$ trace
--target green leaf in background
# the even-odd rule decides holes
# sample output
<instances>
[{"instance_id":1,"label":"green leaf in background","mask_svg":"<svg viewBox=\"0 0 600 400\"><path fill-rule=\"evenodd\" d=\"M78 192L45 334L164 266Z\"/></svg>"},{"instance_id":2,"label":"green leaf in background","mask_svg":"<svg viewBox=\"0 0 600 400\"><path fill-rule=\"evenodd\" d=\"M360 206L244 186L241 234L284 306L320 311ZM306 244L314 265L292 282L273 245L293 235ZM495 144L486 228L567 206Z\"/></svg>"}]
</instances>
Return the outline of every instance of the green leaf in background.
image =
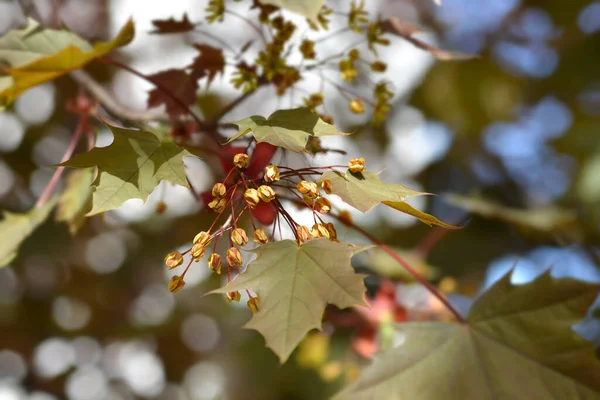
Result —
<instances>
[{"instance_id":1,"label":"green leaf in background","mask_svg":"<svg viewBox=\"0 0 600 400\"><path fill-rule=\"evenodd\" d=\"M470 196L466 196L454 194L448 194L445 197L449 203L486 218L496 219L520 227L536 231L550 233L555 233L559 231L577 231L577 216L576 212L558 208L554 206L540 207L531 210L510 208L485 199Z\"/></svg>"},{"instance_id":2,"label":"green leaf in background","mask_svg":"<svg viewBox=\"0 0 600 400\"><path fill-rule=\"evenodd\" d=\"M330 136L341 136L348 135L348 133L339 132L334 126L325 122L316 114L312 112L307 107L276 111L267 119L261 116L253 116L233 123L239 126L239 134L229 139L227 143L236 140L250 132L252 133L258 143L265 142L297 152L304 151L309 136L317 137Z\"/></svg>"},{"instance_id":3,"label":"green leaf in background","mask_svg":"<svg viewBox=\"0 0 600 400\"><path fill-rule=\"evenodd\" d=\"M92 208L92 197L93 169L87 168L74 171L65 178L66 185L65 189L58 199L58 204L55 216L56 221L67 223L71 235L75 235L85 220L85 216Z\"/></svg>"},{"instance_id":4,"label":"green leaf in background","mask_svg":"<svg viewBox=\"0 0 600 400\"><path fill-rule=\"evenodd\" d=\"M593 344L579 337L571 327L582 319L600 291L600 285L569 279L556 279L546 272L528 285L511 285L509 273L480 297L472 307L465 324L431 322L402 324L398 327L405 338L401 345L380 355L370 367L365 370L360 378L336 396L336 400L354 400L418 399L423 400L468 399L600 399L600 362L595 357Z\"/></svg>"},{"instance_id":5,"label":"green leaf in background","mask_svg":"<svg viewBox=\"0 0 600 400\"><path fill-rule=\"evenodd\" d=\"M41 206L34 208L28 212L23 214L4 212L3 218L0 222L0 267L3 267L10 263L17 255L18 248L25 239L40 225L48 218L50 212L56 204L56 199L51 199Z\"/></svg>"},{"instance_id":6,"label":"green leaf in background","mask_svg":"<svg viewBox=\"0 0 600 400\"><path fill-rule=\"evenodd\" d=\"M75 168L87 168L96 166L100 169L98 176L93 183L93 209L86 215L92 215L119 207L127 200L133 198L139 198L145 201L162 179L182 186L189 187L182 158L191 154L171 141L161 141L152 133L109 126L114 136L113 144L103 148L95 148L88 152L80 154L60 165Z\"/></svg>"},{"instance_id":7,"label":"green leaf in background","mask_svg":"<svg viewBox=\"0 0 600 400\"><path fill-rule=\"evenodd\" d=\"M288 10L306 17L312 20L316 19L320 10L324 4L324 0L264 0L260 3L266 4L270 4Z\"/></svg>"},{"instance_id":8,"label":"green leaf in background","mask_svg":"<svg viewBox=\"0 0 600 400\"><path fill-rule=\"evenodd\" d=\"M134 25L131 20L125 25L114 39L108 42L100 42L92 45L74 33L64 30L46 29L30 18L27 28L19 30L12 30L0 38L0 62L7 65L6 71L9 75L0 77L0 105L7 105L26 90L41 83L54 79L73 70L80 68L95 58L102 57L115 48L128 44L134 38Z\"/></svg>"},{"instance_id":9,"label":"green leaf in background","mask_svg":"<svg viewBox=\"0 0 600 400\"><path fill-rule=\"evenodd\" d=\"M322 316L327 304L333 304L341 308L351 307L357 305L366 305L364 299L365 287L363 281L364 276L355 273L350 262L353 255L366 248L344 243L336 243L324 238L308 240L300 246L293 240L283 240L263 245L254 250L258 257L248 265L247 270L225 286L210 293L223 293L247 289L259 294L259 310L244 327L259 331L265 338L267 346L275 352L283 363L309 331L315 328L320 329Z\"/></svg>"},{"instance_id":10,"label":"green leaf in background","mask_svg":"<svg viewBox=\"0 0 600 400\"><path fill-rule=\"evenodd\" d=\"M455 229L459 227L447 224L432 216L416 209L404 201L408 197L428 194L427 193L416 191L399 184L389 184L381 181L378 177L378 173L366 172L354 174L348 171L344 174L337 171L327 171L320 177L319 182L329 180L331 184L331 193L337 195L345 202L351 206L362 212L366 212L376 205L382 203L400 211L413 216L425 223L429 225L435 224L446 228Z\"/></svg>"}]
</instances>

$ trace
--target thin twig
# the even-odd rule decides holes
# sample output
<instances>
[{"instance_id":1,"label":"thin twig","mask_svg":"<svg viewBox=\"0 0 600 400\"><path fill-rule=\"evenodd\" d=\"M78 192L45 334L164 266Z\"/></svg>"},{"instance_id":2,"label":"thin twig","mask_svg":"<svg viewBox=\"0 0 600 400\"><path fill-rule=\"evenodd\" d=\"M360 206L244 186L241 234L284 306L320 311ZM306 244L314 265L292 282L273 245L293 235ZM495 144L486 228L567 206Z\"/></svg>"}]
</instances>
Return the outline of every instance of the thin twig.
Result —
<instances>
[{"instance_id":1,"label":"thin twig","mask_svg":"<svg viewBox=\"0 0 600 400\"><path fill-rule=\"evenodd\" d=\"M87 116L82 116L79 120L78 124L67 148L61 160L62 163L70 159L83 133L88 130L88 123ZM36 203L36 207L42 206L50 197L53 191L60 179L65 168L64 166L60 166L55 171L40 197Z\"/></svg>"},{"instance_id":2,"label":"thin twig","mask_svg":"<svg viewBox=\"0 0 600 400\"><path fill-rule=\"evenodd\" d=\"M107 111L120 119L128 121L145 123L151 121L167 121L168 117L164 113L149 111L140 111L129 108L120 103L114 96L99 83L92 78L88 73L82 70L75 70L70 73L70 76L97 100Z\"/></svg>"}]
</instances>

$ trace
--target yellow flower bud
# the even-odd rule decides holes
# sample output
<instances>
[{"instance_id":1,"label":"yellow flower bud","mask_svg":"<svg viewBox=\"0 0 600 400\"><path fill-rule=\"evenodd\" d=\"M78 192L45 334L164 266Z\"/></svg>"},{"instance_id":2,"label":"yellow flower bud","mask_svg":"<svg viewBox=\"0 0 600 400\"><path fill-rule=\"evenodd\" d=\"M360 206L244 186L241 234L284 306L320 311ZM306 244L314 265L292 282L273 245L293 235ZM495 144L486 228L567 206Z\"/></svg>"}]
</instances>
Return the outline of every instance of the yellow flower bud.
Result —
<instances>
[{"instance_id":1,"label":"yellow flower bud","mask_svg":"<svg viewBox=\"0 0 600 400\"><path fill-rule=\"evenodd\" d=\"M239 153L234 156L233 160L233 164L238 168L243 168L247 166L249 160L249 156L247 154L243 153Z\"/></svg>"},{"instance_id":2,"label":"yellow flower bud","mask_svg":"<svg viewBox=\"0 0 600 400\"><path fill-rule=\"evenodd\" d=\"M323 224L314 224L312 228L310 233L313 238L325 237L328 238L330 237L329 231L327 229Z\"/></svg>"},{"instance_id":3,"label":"yellow flower bud","mask_svg":"<svg viewBox=\"0 0 600 400\"><path fill-rule=\"evenodd\" d=\"M242 256L240 252L237 248L233 247L231 247L227 250L226 254L226 258L228 262L228 264L232 267L238 267L242 265L243 265L243 260Z\"/></svg>"},{"instance_id":4,"label":"yellow flower bud","mask_svg":"<svg viewBox=\"0 0 600 400\"><path fill-rule=\"evenodd\" d=\"M336 240L337 238L337 232L335 227L333 223L329 222L325 224L325 226L329 233L329 238L333 240Z\"/></svg>"},{"instance_id":5,"label":"yellow flower bud","mask_svg":"<svg viewBox=\"0 0 600 400\"><path fill-rule=\"evenodd\" d=\"M321 187L325 192L327 194L331 194L332 190L331 180L323 180L321 183Z\"/></svg>"},{"instance_id":6,"label":"yellow flower bud","mask_svg":"<svg viewBox=\"0 0 600 400\"><path fill-rule=\"evenodd\" d=\"M227 292L226 297L227 295L227 300L230 304L233 301L239 302L241 298L241 294L237 291L233 292Z\"/></svg>"},{"instance_id":7,"label":"yellow flower bud","mask_svg":"<svg viewBox=\"0 0 600 400\"><path fill-rule=\"evenodd\" d=\"M223 211L227 202L225 198L215 198L215 199L211 201L208 205L212 210L219 213Z\"/></svg>"},{"instance_id":8,"label":"yellow flower bud","mask_svg":"<svg viewBox=\"0 0 600 400\"><path fill-rule=\"evenodd\" d=\"M185 286L185 283L182 276L181 276L176 275L172 276L169 282L168 287L169 290L174 293L178 291Z\"/></svg>"},{"instance_id":9,"label":"yellow flower bud","mask_svg":"<svg viewBox=\"0 0 600 400\"><path fill-rule=\"evenodd\" d=\"M254 242L258 244L264 244L268 242L268 238L264 230L262 229L258 229L254 231L253 238Z\"/></svg>"},{"instance_id":10,"label":"yellow flower bud","mask_svg":"<svg viewBox=\"0 0 600 400\"><path fill-rule=\"evenodd\" d=\"M350 50L348 54L349 58L354 59L358 59L360 57L360 53L358 49L354 48Z\"/></svg>"},{"instance_id":11,"label":"yellow flower bud","mask_svg":"<svg viewBox=\"0 0 600 400\"><path fill-rule=\"evenodd\" d=\"M221 198L225 196L226 194L227 189L225 185L224 184L219 182L214 185L212 189L212 195L216 198Z\"/></svg>"},{"instance_id":12,"label":"yellow flower bud","mask_svg":"<svg viewBox=\"0 0 600 400\"><path fill-rule=\"evenodd\" d=\"M376 61L371 64L371 69L375 72L385 72L387 68L387 64L383 62L379 61Z\"/></svg>"},{"instance_id":13,"label":"yellow flower bud","mask_svg":"<svg viewBox=\"0 0 600 400\"><path fill-rule=\"evenodd\" d=\"M251 298L247 301L247 305L250 310L254 313L258 312L258 297L249 297Z\"/></svg>"},{"instance_id":14,"label":"yellow flower bud","mask_svg":"<svg viewBox=\"0 0 600 400\"><path fill-rule=\"evenodd\" d=\"M269 202L275 199L275 193L273 189L269 186L265 185L261 185L258 189L258 194L261 200L265 202Z\"/></svg>"},{"instance_id":15,"label":"yellow flower bud","mask_svg":"<svg viewBox=\"0 0 600 400\"><path fill-rule=\"evenodd\" d=\"M210 269L218 274L222 273L221 272L222 263L221 261L221 257L218 253L214 253L209 256L208 261L208 265Z\"/></svg>"},{"instance_id":16,"label":"yellow flower bud","mask_svg":"<svg viewBox=\"0 0 600 400\"><path fill-rule=\"evenodd\" d=\"M356 114L360 114L364 113L365 109L364 103L360 99L356 98L352 100L351 100L349 104L349 108L351 112Z\"/></svg>"},{"instance_id":17,"label":"yellow flower bud","mask_svg":"<svg viewBox=\"0 0 600 400\"><path fill-rule=\"evenodd\" d=\"M314 207L316 211L320 213L325 214L329 213L331 210L331 205L328 199L321 197L315 201Z\"/></svg>"},{"instance_id":18,"label":"yellow flower bud","mask_svg":"<svg viewBox=\"0 0 600 400\"><path fill-rule=\"evenodd\" d=\"M312 199L316 198L319 194L319 190L317 184L313 182L310 182L303 180L296 185L298 191L302 194Z\"/></svg>"},{"instance_id":19,"label":"yellow flower bud","mask_svg":"<svg viewBox=\"0 0 600 400\"><path fill-rule=\"evenodd\" d=\"M194 238L193 243L196 244L200 244L205 247L211 242L211 236L208 232L204 231L200 231Z\"/></svg>"},{"instance_id":20,"label":"yellow flower bud","mask_svg":"<svg viewBox=\"0 0 600 400\"><path fill-rule=\"evenodd\" d=\"M280 180L280 176L278 167L274 165L269 165L265 168L264 179L267 182L271 182L278 181Z\"/></svg>"},{"instance_id":21,"label":"yellow flower bud","mask_svg":"<svg viewBox=\"0 0 600 400\"><path fill-rule=\"evenodd\" d=\"M194 244L191 250L191 254L193 258L197 261L203 257L205 253L205 246L199 243L195 244Z\"/></svg>"},{"instance_id":22,"label":"yellow flower bud","mask_svg":"<svg viewBox=\"0 0 600 400\"><path fill-rule=\"evenodd\" d=\"M235 245L239 246L243 246L247 244L249 239L245 230L241 228L237 228L232 231L231 236L231 240Z\"/></svg>"},{"instance_id":23,"label":"yellow flower bud","mask_svg":"<svg viewBox=\"0 0 600 400\"><path fill-rule=\"evenodd\" d=\"M300 243L306 242L306 241L311 239L311 235L310 231L308 227L303 225L299 225L296 229L297 236Z\"/></svg>"},{"instance_id":24,"label":"yellow flower bud","mask_svg":"<svg viewBox=\"0 0 600 400\"><path fill-rule=\"evenodd\" d=\"M359 158L354 158L349 161L348 165L348 169L349 169L351 173L357 173L365 171L365 165L364 163L365 161L363 157Z\"/></svg>"},{"instance_id":25,"label":"yellow flower bud","mask_svg":"<svg viewBox=\"0 0 600 400\"><path fill-rule=\"evenodd\" d=\"M349 211L345 210L343 210L339 212L338 217L341 222L346 225L351 225L352 223L352 217Z\"/></svg>"},{"instance_id":26,"label":"yellow flower bud","mask_svg":"<svg viewBox=\"0 0 600 400\"><path fill-rule=\"evenodd\" d=\"M176 251L168 254L165 259L165 263L169 270L177 267L183 263L184 259L182 254Z\"/></svg>"},{"instance_id":27,"label":"yellow flower bud","mask_svg":"<svg viewBox=\"0 0 600 400\"><path fill-rule=\"evenodd\" d=\"M244 193L244 199L248 205L252 208L254 208L258 203L260 199L259 194L257 190L252 188L248 188Z\"/></svg>"}]
</instances>

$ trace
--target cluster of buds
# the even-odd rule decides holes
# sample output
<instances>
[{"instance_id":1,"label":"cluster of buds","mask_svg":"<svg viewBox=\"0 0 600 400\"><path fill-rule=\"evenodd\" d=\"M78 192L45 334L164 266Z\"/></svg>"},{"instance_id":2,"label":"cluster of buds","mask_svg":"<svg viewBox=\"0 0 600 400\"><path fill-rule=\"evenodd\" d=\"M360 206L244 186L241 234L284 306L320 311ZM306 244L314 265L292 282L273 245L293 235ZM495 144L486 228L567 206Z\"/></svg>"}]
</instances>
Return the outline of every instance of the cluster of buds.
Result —
<instances>
[{"instance_id":1,"label":"cluster of buds","mask_svg":"<svg viewBox=\"0 0 600 400\"><path fill-rule=\"evenodd\" d=\"M226 186L222 183L218 182L213 186L212 191L213 199L208 205L208 207L216 212L221 213L224 209L227 203L226 197L227 190Z\"/></svg>"},{"instance_id":2,"label":"cluster of buds","mask_svg":"<svg viewBox=\"0 0 600 400\"><path fill-rule=\"evenodd\" d=\"M259 308L258 307L259 298L253 296L248 293L249 297L249 300L247 301L247 305L250 310L254 313L258 312ZM226 295L227 302L231 303L232 301L239 302L241 299L241 295L239 291L235 291L231 292L227 292Z\"/></svg>"},{"instance_id":3,"label":"cluster of buds","mask_svg":"<svg viewBox=\"0 0 600 400\"><path fill-rule=\"evenodd\" d=\"M359 158L354 158L349 161L348 166L348 170L352 173L361 173L365 171L366 169L365 165L365 161L363 157Z\"/></svg>"},{"instance_id":4,"label":"cluster of buds","mask_svg":"<svg viewBox=\"0 0 600 400\"><path fill-rule=\"evenodd\" d=\"M296 234L298 241L300 244L314 238L327 238L333 241L337 241L337 232L333 223L329 222L330 223L315 223L310 229L304 225L298 225L296 228Z\"/></svg>"}]
</instances>

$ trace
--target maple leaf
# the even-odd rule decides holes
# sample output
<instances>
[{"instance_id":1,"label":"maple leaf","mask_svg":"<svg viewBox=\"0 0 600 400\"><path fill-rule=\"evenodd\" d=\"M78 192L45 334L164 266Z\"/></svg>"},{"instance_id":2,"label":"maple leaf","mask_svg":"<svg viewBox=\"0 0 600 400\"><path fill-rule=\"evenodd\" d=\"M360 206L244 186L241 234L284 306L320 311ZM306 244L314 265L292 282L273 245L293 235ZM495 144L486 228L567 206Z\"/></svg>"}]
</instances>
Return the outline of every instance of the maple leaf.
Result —
<instances>
[{"instance_id":1,"label":"maple leaf","mask_svg":"<svg viewBox=\"0 0 600 400\"><path fill-rule=\"evenodd\" d=\"M120 207L127 200L133 198L139 198L145 201L157 185L163 180L189 188L182 158L191 154L171 141L161 141L153 134L148 132L108 126L114 135L114 140L111 145L101 148L95 148L88 152L80 154L59 165L74 168L87 168L97 166L99 170L98 176L93 183L93 207L88 216Z\"/></svg>"},{"instance_id":2,"label":"maple leaf","mask_svg":"<svg viewBox=\"0 0 600 400\"><path fill-rule=\"evenodd\" d=\"M6 212L3 213L3 218L0 222L0 268L5 266L11 262L17 255L18 248L25 239L40 225L45 221L56 204L56 199L52 199L41 206L35 207L28 212L23 214Z\"/></svg>"},{"instance_id":3,"label":"maple leaf","mask_svg":"<svg viewBox=\"0 0 600 400\"><path fill-rule=\"evenodd\" d=\"M70 232L73 236L84 223L85 215L92 209L92 196L93 170L92 168L73 171L66 179L66 186L62 194L59 196L57 208L55 215L55 220L61 222L65 222L68 226Z\"/></svg>"},{"instance_id":4,"label":"maple leaf","mask_svg":"<svg viewBox=\"0 0 600 400\"><path fill-rule=\"evenodd\" d=\"M295 13L299 14L312 20L316 20L319 13L324 4L324 0L304 0L300 1L296 0L261 0L261 2L265 4L269 4L286 9Z\"/></svg>"},{"instance_id":5,"label":"maple leaf","mask_svg":"<svg viewBox=\"0 0 600 400\"><path fill-rule=\"evenodd\" d=\"M309 108L303 107L302 108L279 110L275 112L267 119L261 116L253 116L233 123L239 126L239 133L228 140L227 143L234 141L251 132L258 143L265 142L294 151L299 152L304 151L309 137L338 136L350 135L347 133L339 132L334 126L325 122L316 114L311 112Z\"/></svg>"},{"instance_id":6,"label":"maple leaf","mask_svg":"<svg viewBox=\"0 0 600 400\"><path fill-rule=\"evenodd\" d=\"M265 338L267 344L279 357L283 363L307 333L314 328L320 329L322 316L327 304L333 304L341 308L351 307L357 305L366 305L364 298L365 288L363 281L364 276L355 273L350 262L352 256L366 248L344 243L335 243L324 237L307 241L300 246L293 240L283 240L262 245L253 251L257 254L256 259L250 263L245 271L224 287L210 293L223 293L246 289L254 291L259 297L259 310L244 327L259 331Z\"/></svg>"},{"instance_id":7,"label":"maple leaf","mask_svg":"<svg viewBox=\"0 0 600 400\"><path fill-rule=\"evenodd\" d=\"M147 102L149 108L153 107L157 107L164 104L168 115L173 118L187 113L189 110L182 105L189 106L195 103L198 86L195 78L182 69L168 69L146 77L158 87L148 92L149 96ZM167 95L164 90L168 90L173 96ZM179 101L175 100L172 96L177 98Z\"/></svg>"},{"instance_id":8,"label":"maple leaf","mask_svg":"<svg viewBox=\"0 0 600 400\"><path fill-rule=\"evenodd\" d=\"M346 203L362 212L366 212L376 205L381 203L413 216L425 223L429 225L435 224L450 229L457 229L458 227L447 224L432 216L416 209L404 201L409 197L429 194L422 192L416 191L399 184L391 184L383 182L378 178L378 173L366 172L354 174L347 170L346 174L336 171L325 171L318 182L329 180L331 184L331 193L337 195Z\"/></svg>"},{"instance_id":9,"label":"maple leaf","mask_svg":"<svg viewBox=\"0 0 600 400\"><path fill-rule=\"evenodd\" d=\"M183 33L195 30L195 24L191 23L188 18L187 13L184 13L183 17L181 21L176 20L172 17L168 19L158 20L152 20L152 24L157 28L149 33L153 34L160 34Z\"/></svg>"},{"instance_id":10,"label":"maple leaf","mask_svg":"<svg viewBox=\"0 0 600 400\"><path fill-rule=\"evenodd\" d=\"M82 67L94 59L105 55L115 48L128 44L134 38L134 25L131 20L123 27L115 38L108 42L100 42L92 45L72 32L61 30L46 29L33 20L29 19L27 28L12 30L0 38L0 62L8 66L5 70L7 74L0 77L0 103L4 105L8 104L26 90L41 83L52 80L71 71Z\"/></svg>"},{"instance_id":11,"label":"maple leaf","mask_svg":"<svg viewBox=\"0 0 600 400\"><path fill-rule=\"evenodd\" d=\"M479 298L470 309L466 324L432 322L400 324L399 328L405 337L403 344L380 355L371 367L367 368L359 379L336 396L334 400L407 399L566 399L598 399L600 394L600 361L595 357L593 344L580 337L571 329L585 314L598 295L600 285L569 279L555 279L547 272L527 285L511 285L509 273Z\"/></svg>"},{"instance_id":12,"label":"maple leaf","mask_svg":"<svg viewBox=\"0 0 600 400\"><path fill-rule=\"evenodd\" d=\"M207 80L209 85L218 73L223 73L225 65L225 59L221 49L204 44L194 44L194 46L200 53L200 55L196 57L188 68L192 69L191 75L196 79L200 79L205 76L208 76Z\"/></svg>"}]
</instances>

